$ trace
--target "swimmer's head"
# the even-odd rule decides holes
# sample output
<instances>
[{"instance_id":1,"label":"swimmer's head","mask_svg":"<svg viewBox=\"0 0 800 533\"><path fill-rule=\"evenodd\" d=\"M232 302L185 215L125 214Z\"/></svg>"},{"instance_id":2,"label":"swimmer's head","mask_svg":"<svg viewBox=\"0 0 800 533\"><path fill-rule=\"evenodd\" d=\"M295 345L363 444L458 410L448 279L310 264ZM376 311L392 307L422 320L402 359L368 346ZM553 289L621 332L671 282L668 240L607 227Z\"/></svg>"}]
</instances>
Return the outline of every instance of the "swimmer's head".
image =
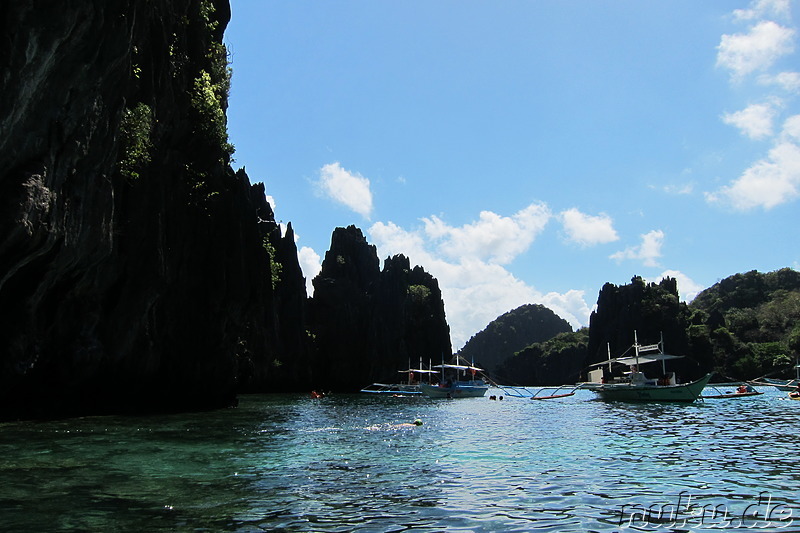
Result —
<instances>
[{"instance_id":1,"label":"swimmer's head","mask_svg":"<svg viewBox=\"0 0 800 533\"><path fill-rule=\"evenodd\" d=\"M417 426L421 426L423 423L424 422L420 419L415 419L413 423Z\"/></svg>"}]
</instances>

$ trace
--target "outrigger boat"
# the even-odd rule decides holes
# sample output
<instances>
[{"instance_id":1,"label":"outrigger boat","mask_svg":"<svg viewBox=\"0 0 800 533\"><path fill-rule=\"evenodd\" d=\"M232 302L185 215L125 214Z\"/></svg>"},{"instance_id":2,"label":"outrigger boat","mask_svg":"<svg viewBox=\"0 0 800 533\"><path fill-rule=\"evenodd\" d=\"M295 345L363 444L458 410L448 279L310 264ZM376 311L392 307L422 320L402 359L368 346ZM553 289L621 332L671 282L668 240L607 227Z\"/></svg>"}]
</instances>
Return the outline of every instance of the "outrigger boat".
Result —
<instances>
[{"instance_id":1,"label":"outrigger boat","mask_svg":"<svg viewBox=\"0 0 800 533\"><path fill-rule=\"evenodd\" d=\"M787 392L790 391L795 391L800 385L800 365L796 359L795 371L796 369L796 375L795 379L782 379L768 378L765 376L752 381L753 383L759 385L766 385L775 387L779 390Z\"/></svg>"},{"instance_id":2,"label":"outrigger boat","mask_svg":"<svg viewBox=\"0 0 800 533\"><path fill-rule=\"evenodd\" d=\"M410 368L407 370L400 370L399 372L407 375L407 379L405 383L386 384L382 383L373 383L359 391L363 393L380 394L401 396L408 395L418 395L422 394L420 387L423 378L427 376L428 383L432 383L433 375L439 374L440 370L427 369L422 368L422 361L420 360L419 368Z\"/></svg>"},{"instance_id":3,"label":"outrigger boat","mask_svg":"<svg viewBox=\"0 0 800 533\"><path fill-rule=\"evenodd\" d=\"M701 399L734 399L738 398L762 395L763 393L756 390L749 384L741 384L733 391L728 391L724 392L720 391L718 387L712 385L709 387L715 390L716 394L706 395L705 394L700 396Z\"/></svg>"},{"instance_id":4,"label":"outrigger boat","mask_svg":"<svg viewBox=\"0 0 800 533\"><path fill-rule=\"evenodd\" d=\"M579 384L580 388L595 392L601 400L618 401L693 402L698 399L711 377L710 373L695 381L680 385L674 372L666 372L665 361L684 357L663 353L663 338L658 344L643 346L638 344L638 340L634 331L634 356L611 359L609 350L609 360L592 365L596 369L589 371L589 381ZM662 377L658 379L648 378L639 368L642 364L662 362ZM613 363L627 366L630 370L620 377L605 378L605 371L602 367L608 365L609 369Z\"/></svg>"},{"instance_id":5,"label":"outrigger boat","mask_svg":"<svg viewBox=\"0 0 800 533\"><path fill-rule=\"evenodd\" d=\"M459 364L459 356L456 356L455 363L437 365L431 368L439 368L442 373L442 378L438 385L421 383L419 387L421 392L430 398L450 398L483 397L490 386L483 379L477 377L483 370L471 364Z\"/></svg>"}]
</instances>

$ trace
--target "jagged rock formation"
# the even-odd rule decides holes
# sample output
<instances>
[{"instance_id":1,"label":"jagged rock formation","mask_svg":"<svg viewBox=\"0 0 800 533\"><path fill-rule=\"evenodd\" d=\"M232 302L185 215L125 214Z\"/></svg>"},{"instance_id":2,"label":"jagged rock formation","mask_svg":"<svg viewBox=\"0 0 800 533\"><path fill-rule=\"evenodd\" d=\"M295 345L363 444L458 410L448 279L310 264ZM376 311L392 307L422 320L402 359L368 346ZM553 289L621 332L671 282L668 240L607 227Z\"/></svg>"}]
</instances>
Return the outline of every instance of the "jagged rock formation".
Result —
<instances>
[{"instance_id":1,"label":"jagged rock formation","mask_svg":"<svg viewBox=\"0 0 800 533\"><path fill-rule=\"evenodd\" d=\"M459 355L494 374L504 361L519 351L535 343L543 342L561 333L573 331L568 322L557 315L551 310L539 304L526 304L504 314L492 321L480 332L474 335L459 351Z\"/></svg>"},{"instance_id":2,"label":"jagged rock formation","mask_svg":"<svg viewBox=\"0 0 800 533\"><path fill-rule=\"evenodd\" d=\"M395 382L402 377L398 372L417 362L419 358L439 360L443 353L447 358L451 353L451 344L438 282L420 267L410 268L409 260L402 254L386 259L381 272L375 246L369 245L359 228L350 226L334 230L330 250L326 253L320 274L313 279L314 295L311 305L311 328L315 336L316 354L314 364L315 388L348 391L357 390L375 381Z\"/></svg>"},{"instance_id":3,"label":"jagged rock formation","mask_svg":"<svg viewBox=\"0 0 800 533\"><path fill-rule=\"evenodd\" d=\"M676 355L693 355L688 338L689 314L687 306L679 301L677 282L674 278L665 278L659 283L645 283L641 277L635 276L628 285L617 286L610 283L605 284L598 295L597 308L590 316L590 332L586 365L606 360L610 343L611 357L618 357L634 343L634 330L637 334L640 344L653 344L659 342L662 334L667 352ZM671 362L671 368L684 378L697 377L703 373L703 362L692 359L683 359Z\"/></svg>"},{"instance_id":4,"label":"jagged rock formation","mask_svg":"<svg viewBox=\"0 0 800 533\"><path fill-rule=\"evenodd\" d=\"M222 35L231 13L227 0L155 0L148 2L94 0L83 2L5 2L0 9L0 203L0 414L7 416L218 406L231 402L244 381L250 388L288 378L299 380L307 373L309 347L302 319L305 296L291 232L282 238L261 186L251 186L245 172L231 170L225 120L229 74Z\"/></svg>"}]
</instances>

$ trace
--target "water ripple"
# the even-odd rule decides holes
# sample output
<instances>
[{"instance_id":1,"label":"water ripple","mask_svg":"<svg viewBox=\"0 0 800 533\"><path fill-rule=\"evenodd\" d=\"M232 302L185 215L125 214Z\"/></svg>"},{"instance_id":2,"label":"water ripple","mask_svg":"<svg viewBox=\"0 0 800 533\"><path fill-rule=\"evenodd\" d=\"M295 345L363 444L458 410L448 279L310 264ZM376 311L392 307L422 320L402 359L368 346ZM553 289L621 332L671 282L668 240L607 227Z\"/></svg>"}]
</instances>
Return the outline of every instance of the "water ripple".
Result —
<instances>
[{"instance_id":1,"label":"water ripple","mask_svg":"<svg viewBox=\"0 0 800 533\"><path fill-rule=\"evenodd\" d=\"M712 530L787 526L786 510L800 517L796 488L800 479L794 462L800 402L784 401L776 392L750 398L683 405L604 403L583 391L568 399L540 402L509 398L501 402L484 399L443 400L334 396L318 400L292 395L245 396L236 410L170 416L133 418L103 417L40 423L0 424L0 530L29 531L87 530L342 531L623 531ZM419 427L399 426L418 418L425 422ZM701 516L703 510L718 510L717 516ZM773 512L771 525L766 522L766 512Z\"/></svg>"}]
</instances>

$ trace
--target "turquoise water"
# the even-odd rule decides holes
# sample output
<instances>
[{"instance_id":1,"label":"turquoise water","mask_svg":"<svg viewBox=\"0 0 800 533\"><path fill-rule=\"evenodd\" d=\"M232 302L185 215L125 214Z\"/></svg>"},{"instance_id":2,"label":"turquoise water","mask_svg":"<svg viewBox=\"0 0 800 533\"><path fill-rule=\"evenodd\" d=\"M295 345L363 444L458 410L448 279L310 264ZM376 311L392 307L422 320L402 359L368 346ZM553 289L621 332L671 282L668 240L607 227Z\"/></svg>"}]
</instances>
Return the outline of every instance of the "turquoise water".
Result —
<instances>
[{"instance_id":1,"label":"turquoise water","mask_svg":"<svg viewBox=\"0 0 800 533\"><path fill-rule=\"evenodd\" d=\"M346 395L315 400L299 395L243 396L239 408L204 413L140 417L102 417L0 424L0 531L442 531L713 531L741 529L800 530L799 473L796 458L800 427L800 402L784 400L784 393L765 389L764 396L683 405L603 403L584 390L569 398L536 402L520 398L439 400ZM418 418L425 422L421 427L395 427Z\"/></svg>"}]
</instances>

